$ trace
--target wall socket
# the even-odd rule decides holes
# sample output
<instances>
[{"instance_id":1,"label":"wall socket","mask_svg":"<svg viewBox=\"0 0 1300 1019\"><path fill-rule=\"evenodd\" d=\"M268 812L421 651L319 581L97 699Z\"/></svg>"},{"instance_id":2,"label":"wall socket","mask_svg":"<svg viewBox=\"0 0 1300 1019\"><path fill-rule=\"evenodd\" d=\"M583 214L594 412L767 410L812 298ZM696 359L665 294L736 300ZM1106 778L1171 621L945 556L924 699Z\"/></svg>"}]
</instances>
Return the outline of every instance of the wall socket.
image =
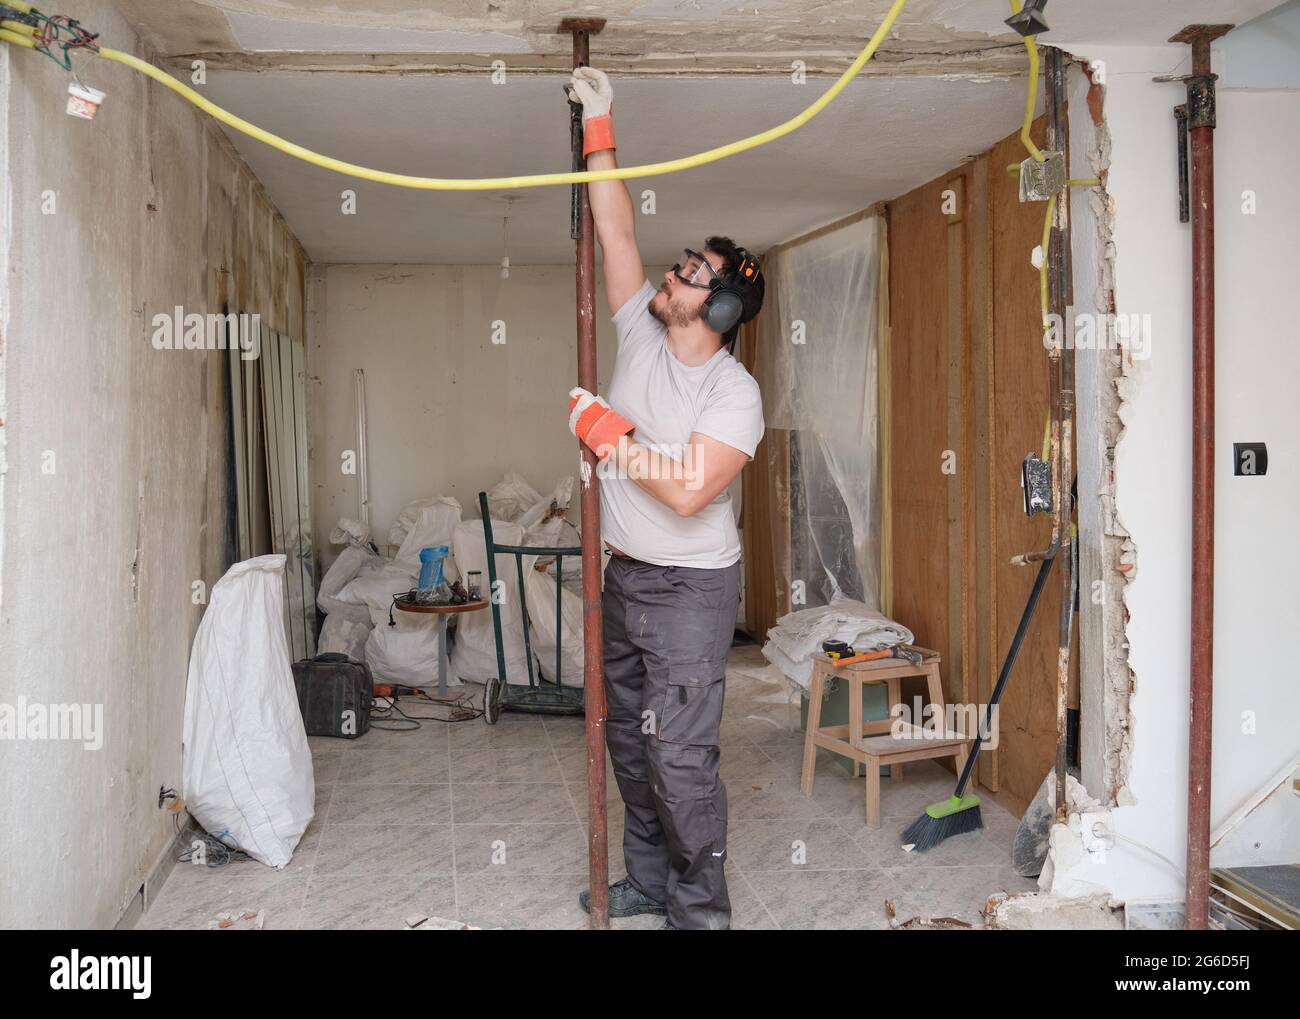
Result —
<instances>
[{"instance_id":1,"label":"wall socket","mask_svg":"<svg viewBox=\"0 0 1300 1019\"><path fill-rule=\"evenodd\" d=\"M1109 812L1103 811L1096 812L1086 812L1080 815L1082 841L1084 849L1090 853L1105 852L1114 848L1115 844L1114 836L1110 832L1111 822Z\"/></svg>"}]
</instances>

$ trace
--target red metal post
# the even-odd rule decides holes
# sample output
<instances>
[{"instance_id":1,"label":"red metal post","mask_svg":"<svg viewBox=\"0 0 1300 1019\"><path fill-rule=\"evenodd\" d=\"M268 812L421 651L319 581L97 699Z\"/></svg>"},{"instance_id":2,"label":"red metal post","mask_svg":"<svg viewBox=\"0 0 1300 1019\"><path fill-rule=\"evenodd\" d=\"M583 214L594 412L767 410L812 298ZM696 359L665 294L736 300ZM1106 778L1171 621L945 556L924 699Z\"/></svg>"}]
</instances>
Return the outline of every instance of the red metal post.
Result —
<instances>
[{"instance_id":1,"label":"red metal post","mask_svg":"<svg viewBox=\"0 0 1300 1019\"><path fill-rule=\"evenodd\" d=\"M582 482L581 493L585 711L586 721L590 926L594 930L608 929L608 832L606 806L605 722L606 706L603 672L603 634L601 604L602 575L599 481L596 472L597 458L580 442ZM578 186L578 235L575 241L578 384L593 393L598 389L595 323L595 270L594 225L586 184ZM600 27L578 19L567 19L560 28L573 33L573 67L585 65L589 59L589 34Z\"/></svg>"},{"instance_id":2,"label":"red metal post","mask_svg":"<svg viewBox=\"0 0 1300 1019\"><path fill-rule=\"evenodd\" d=\"M1214 409L1215 349L1214 167L1215 87L1211 67L1210 42L1232 28L1224 25L1199 25L1187 27L1170 41L1191 43L1194 70L1187 81L1191 158L1192 294L1192 559L1187 859L1186 880L1186 928L1207 929L1209 916L1209 876L1212 754L1215 425Z\"/></svg>"}]
</instances>

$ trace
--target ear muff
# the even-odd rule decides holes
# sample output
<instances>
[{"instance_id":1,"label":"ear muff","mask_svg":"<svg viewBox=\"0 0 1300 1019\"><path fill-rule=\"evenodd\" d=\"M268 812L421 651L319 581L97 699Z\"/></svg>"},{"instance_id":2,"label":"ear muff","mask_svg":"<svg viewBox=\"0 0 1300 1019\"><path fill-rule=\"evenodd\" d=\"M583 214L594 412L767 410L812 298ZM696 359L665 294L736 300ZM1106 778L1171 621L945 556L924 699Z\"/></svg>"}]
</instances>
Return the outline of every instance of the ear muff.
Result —
<instances>
[{"instance_id":1,"label":"ear muff","mask_svg":"<svg viewBox=\"0 0 1300 1019\"><path fill-rule=\"evenodd\" d=\"M714 291L706 301L704 318L708 327L720 334L725 334L737 324L743 312L744 303L741 296L734 288L725 287Z\"/></svg>"},{"instance_id":2,"label":"ear muff","mask_svg":"<svg viewBox=\"0 0 1300 1019\"><path fill-rule=\"evenodd\" d=\"M749 298L760 273L759 262L741 248L741 261L732 282L714 290L706 301L704 318L707 325L720 334L725 334L741 321Z\"/></svg>"}]
</instances>

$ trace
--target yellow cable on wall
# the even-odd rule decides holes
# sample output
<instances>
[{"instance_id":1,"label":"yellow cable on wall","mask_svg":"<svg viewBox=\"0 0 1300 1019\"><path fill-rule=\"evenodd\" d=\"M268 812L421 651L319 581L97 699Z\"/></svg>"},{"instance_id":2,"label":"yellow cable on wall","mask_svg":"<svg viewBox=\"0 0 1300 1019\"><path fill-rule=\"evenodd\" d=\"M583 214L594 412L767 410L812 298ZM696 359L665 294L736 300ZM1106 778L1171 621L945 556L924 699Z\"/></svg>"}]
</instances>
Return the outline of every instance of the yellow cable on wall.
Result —
<instances>
[{"instance_id":1,"label":"yellow cable on wall","mask_svg":"<svg viewBox=\"0 0 1300 1019\"><path fill-rule=\"evenodd\" d=\"M1031 140L1031 131L1035 106L1040 65L1038 49L1035 36L1024 36L1023 41L1029 58L1029 77L1025 112L1020 137L1026 149L1037 162L1045 162L1045 156ZM1014 15L1022 11L1020 0L1008 0Z\"/></svg>"},{"instance_id":2,"label":"yellow cable on wall","mask_svg":"<svg viewBox=\"0 0 1300 1019\"><path fill-rule=\"evenodd\" d=\"M130 54L108 48L90 49L103 58L132 68L174 92L227 126L296 158L345 175L399 187L428 190L501 190L552 185L567 185L669 174L705 165L763 145L788 135L811 120L835 100L871 59L905 7L908 0L895 0L880 26L848 69L813 103L796 116L764 132L690 156L663 162L599 171L588 171L477 179L454 179L413 176L377 170L329 157L286 140L228 112L167 73ZM0 31L0 40L31 47L31 40L6 31Z\"/></svg>"}]
</instances>

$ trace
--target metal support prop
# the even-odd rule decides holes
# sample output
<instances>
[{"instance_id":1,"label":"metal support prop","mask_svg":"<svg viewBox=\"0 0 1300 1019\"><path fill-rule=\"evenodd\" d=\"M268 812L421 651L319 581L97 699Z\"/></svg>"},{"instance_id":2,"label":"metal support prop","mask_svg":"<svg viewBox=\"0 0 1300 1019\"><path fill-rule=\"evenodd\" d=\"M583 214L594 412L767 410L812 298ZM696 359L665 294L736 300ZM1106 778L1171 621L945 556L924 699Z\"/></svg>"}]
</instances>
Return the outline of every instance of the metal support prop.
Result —
<instances>
[{"instance_id":1,"label":"metal support prop","mask_svg":"<svg viewBox=\"0 0 1300 1019\"><path fill-rule=\"evenodd\" d=\"M1053 488L1054 510L1059 516L1059 545L1056 557L1060 562L1060 606L1058 630L1056 697L1055 799L1057 820L1064 823L1068 817L1067 784L1068 704L1074 600L1073 539L1071 522L1073 502L1071 497L1074 409L1074 346L1072 338L1062 335L1054 366L1056 373L1056 410L1059 438L1053 461ZM1068 233L1069 189L1058 197L1056 215L1045 256L1048 260L1050 310L1064 335L1069 298L1070 272ZM1046 85L1049 121L1048 146L1051 151L1066 152L1065 87L1061 49L1047 48L1048 63Z\"/></svg>"},{"instance_id":2,"label":"metal support prop","mask_svg":"<svg viewBox=\"0 0 1300 1019\"><path fill-rule=\"evenodd\" d=\"M584 702L586 723L590 929L608 930L608 842L605 747L606 704L603 671L603 634L601 608L602 569L599 484L595 454L580 442L582 487L581 494L584 656ZM577 227L575 234L578 385L592 392L598 389L594 303L595 270L594 227L587 185L578 185L575 208ZM589 60L589 36L603 27L604 19L569 18L561 22L560 31L573 34L573 67L585 66ZM576 168L584 168L581 127L573 128L571 116L570 131Z\"/></svg>"},{"instance_id":3,"label":"metal support prop","mask_svg":"<svg viewBox=\"0 0 1300 1019\"><path fill-rule=\"evenodd\" d=\"M1191 160L1190 184L1192 240L1192 570L1190 654L1190 700L1186 890L1186 928L1208 928L1213 686L1214 477L1214 358L1215 336L1214 180L1215 76L1211 69L1210 43L1231 29L1230 25L1190 25L1169 41L1191 44L1193 73L1185 79Z\"/></svg>"}]
</instances>

